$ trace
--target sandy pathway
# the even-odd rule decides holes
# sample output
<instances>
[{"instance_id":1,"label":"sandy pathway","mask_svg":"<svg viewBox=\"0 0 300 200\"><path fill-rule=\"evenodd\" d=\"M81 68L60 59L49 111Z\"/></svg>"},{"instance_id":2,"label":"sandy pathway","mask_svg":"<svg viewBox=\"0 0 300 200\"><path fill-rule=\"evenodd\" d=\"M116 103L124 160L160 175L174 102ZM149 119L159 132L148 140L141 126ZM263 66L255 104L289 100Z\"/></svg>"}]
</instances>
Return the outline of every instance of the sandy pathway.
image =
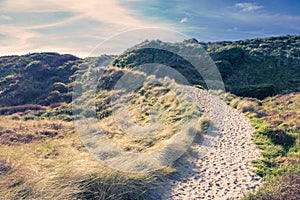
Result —
<instances>
[{"instance_id":1,"label":"sandy pathway","mask_svg":"<svg viewBox=\"0 0 300 200\"><path fill-rule=\"evenodd\" d=\"M253 143L251 135L254 129L244 115L226 105L223 101L205 91L187 86L185 86L191 97L210 118L213 122L214 126L210 130L202 139L198 139L192 146L189 152L182 156L175 164L181 171L164 182L162 191L156 193L162 199L232 199L241 198L243 194L256 189L261 185L262 179L252 171L251 161L260 157L260 152Z\"/></svg>"}]
</instances>

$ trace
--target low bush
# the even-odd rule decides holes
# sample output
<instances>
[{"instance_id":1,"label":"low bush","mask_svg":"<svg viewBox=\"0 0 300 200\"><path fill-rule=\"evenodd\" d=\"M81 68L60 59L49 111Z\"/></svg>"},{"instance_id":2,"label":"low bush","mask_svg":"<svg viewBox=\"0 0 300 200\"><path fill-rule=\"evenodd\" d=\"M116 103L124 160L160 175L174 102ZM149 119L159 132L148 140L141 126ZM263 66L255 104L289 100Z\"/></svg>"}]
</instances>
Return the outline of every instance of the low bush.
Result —
<instances>
[{"instance_id":1,"label":"low bush","mask_svg":"<svg viewBox=\"0 0 300 200\"><path fill-rule=\"evenodd\" d=\"M236 98L234 99L230 102L230 106L234 108L237 108L241 100L240 98Z\"/></svg>"},{"instance_id":2,"label":"low bush","mask_svg":"<svg viewBox=\"0 0 300 200\"><path fill-rule=\"evenodd\" d=\"M0 108L0 115L8 115L13 114L19 112L24 112L30 110L38 111L39 110L46 110L46 108L42 106L38 105L30 104L26 104L24 105L12 106L4 107Z\"/></svg>"},{"instance_id":3,"label":"low bush","mask_svg":"<svg viewBox=\"0 0 300 200\"><path fill-rule=\"evenodd\" d=\"M246 195L244 199L245 200L296 200L300 199L300 173L286 173L284 176L280 177L275 177L269 180L268 181L258 192Z\"/></svg>"},{"instance_id":4,"label":"low bush","mask_svg":"<svg viewBox=\"0 0 300 200\"><path fill-rule=\"evenodd\" d=\"M237 107L236 108L240 111L244 113L247 112L252 112L254 113L258 108L256 102L251 101L247 100L243 100L239 101L237 100L235 103L234 99L232 103L234 107L235 106L236 106L237 103Z\"/></svg>"},{"instance_id":5,"label":"low bush","mask_svg":"<svg viewBox=\"0 0 300 200\"><path fill-rule=\"evenodd\" d=\"M268 84L262 84L258 85L251 85L239 87L233 87L230 91L236 95L246 97L250 97L254 98L263 99L269 96L273 96L275 93L275 89L274 85Z\"/></svg>"},{"instance_id":6,"label":"low bush","mask_svg":"<svg viewBox=\"0 0 300 200\"><path fill-rule=\"evenodd\" d=\"M292 136L287 134L285 131L276 129L274 130L268 130L262 133L263 134L269 137L274 144L276 145L280 145L287 149L292 146L293 146L296 140L296 138Z\"/></svg>"},{"instance_id":7,"label":"low bush","mask_svg":"<svg viewBox=\"0 0 300 200\"><path fill-rule=\"evenodd\" d=\"M209 127L212 122L211 121L207 115L203 115L200 119L198 123L198 125L197 129L198 133L203 134L205 134L208 130Z\"/></svg>"},{"instance_id":8,"label":"low bush","mask_svg":"<svg viewBox=\"0 0 300 200\"><path fill-rule=\"evenodd\" d=\"M0 179L2 174L3 175L6 174L10 169L11 171L11 166L8 165L5 161L1 160L0 161Z\"/></svg>"}]
</instances>

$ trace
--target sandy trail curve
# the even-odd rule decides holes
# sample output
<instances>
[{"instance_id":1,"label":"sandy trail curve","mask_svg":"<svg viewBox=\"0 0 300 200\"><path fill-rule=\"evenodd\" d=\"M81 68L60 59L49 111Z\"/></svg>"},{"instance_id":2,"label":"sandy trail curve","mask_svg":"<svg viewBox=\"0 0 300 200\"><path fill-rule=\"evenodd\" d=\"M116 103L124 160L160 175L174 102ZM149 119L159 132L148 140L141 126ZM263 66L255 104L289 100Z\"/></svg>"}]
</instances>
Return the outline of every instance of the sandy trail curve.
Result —
<instances>
[{"instance_id":1,"label":"sandy trail curve","mask_svg":"<svg viewBox=\"0 0 300 200\"><path fill-rule=\"evenodd\" d=\"M210 131L201 139L196 140L189 150L189 153L185 154L174 164L180 169L178 173L167 180L165 180L161 191L157 191L156 196L162 199L231 199L240 199L246 193L258 189L263 181L260 177L253 172L251 161L260 158L260 152L253 142L252 135L254 129L244 115L226 105L220 98L211 94L207 91L188 86L184 86L188 92L192 100L196 102L201 109L209 116L213 123L213 127L210 127Z\"/></svg>"}]
</instances>

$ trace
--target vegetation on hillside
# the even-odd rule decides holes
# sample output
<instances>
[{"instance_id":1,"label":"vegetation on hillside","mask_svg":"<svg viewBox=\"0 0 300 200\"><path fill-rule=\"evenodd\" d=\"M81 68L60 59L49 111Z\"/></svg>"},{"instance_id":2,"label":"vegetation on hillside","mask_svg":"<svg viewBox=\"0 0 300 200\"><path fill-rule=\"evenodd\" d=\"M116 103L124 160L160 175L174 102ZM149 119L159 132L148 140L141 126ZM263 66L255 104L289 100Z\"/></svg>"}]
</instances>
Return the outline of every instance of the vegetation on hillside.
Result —
<instances>
[{"instance_id":1,"label":"vegetation on hillside","mask_svg":"<svg viewBox=\"0 0 300 200\"><path fill-rule=\"evenodd\" d=\"M113 56L101 56L97 58L90 58L82 59L69 55L60 55L56 53L37 53L20 56L10 56L0 57L0 106L12 106L26 104L33 104L48 105L60 102L65 102L69 103L72 99L72 90L75 83L75 79L77 71L83 70L89 66L100 66L112 60L111 65L119 67L135 67L141 64L152 63L158 63L167 65L172 67L185 76L186 79L193 85L201 85L205 87L204 81L197 71L193 69L192 65L182 58L175 55L170 52L164 51L158 48L176 49L179 45L191 47L201 44L215 62L221 74L227 90L239 96L248 96L262 99L270 95L300 91L300 52L299 48L300 42L300 36L284 36L262 39L258 39L230 42L213 42L205 43L194 40L187 40L181 43L166 43L159 41L146 41L133 48L138 50L129 51L117 57ZM158 49L142 49L150 43Z\"/></svg>"},{"instance_id":2,"label":"vegetation on hillside","mask_svg":"<svg viewBox=\"0 0 300 200\"><path fill-rule=\"evenodd\" d=\"M154 76L147 76L145 73L129 69L122 69L114 67L98 67L88 71L90 78L101 71L101 77L96 79L98 82L96 89L93 91L90 90L91 85L82 81L82 89L84 92L74 99L73 104L75 110L77 110L76 117L84 116L84 118L97 117L102 129L113 144L125 151L136 152L140 152L153 151L164 145L171 137L181 129L183 125L191 119L200 117L200 110L194 103L187 101L187 97L183 90L172 80L167 78L157 78ZM97 94L91 95L94 91ZM95 104L95 113L93 109ZM86 73L81 76L85 77Z\"/></svg>"},{"instance_id":3,"label":"vegetation on hillside","mask_svg":"<svg viewBox=\"0 0 300 200\"><path fill-rule=\"evenodd\" d=\"M300 199L300 193L299 187L300 181L300 132L300 107L299 103L300 99L300 93L289 93L291 94L278 95L273 97L269 97L261 101L253 98L243 98L228 94L221 95L228 104L246 114L250 119L256 130L254 134L254 142L262 151L262 159L253 161L253 163L256 168L256 172L266 180L266 184L256 193L248 195L245 199Z\"/></svg>"},{"instance_id":4,"label":"vegetation on hillside","mask_svg":"<svg viewBox=\"0 0 300 200\"><path fill-rule=\"evenodd\" d=\"M0 186L0 196L10 199L132 199L156 198L151 196L151 190L156 188L163 176L173 172L174 168L165 168L152 173L139 174L129 173L123 173L106 167L90 155L80 139L72 121L74 117L72 110L72 104L67 102L60 102L49 105L28 104L2 107L0 111L2 115L0 121L0 172L1 177ZM152 76L148 77L143 73L127 69L97 67L86 71L82 75L89 78L95 75L99 70L103 72L101 79L97 79L96 95L90 96L89 85L83 85L79 82L75 83L85 91L81 97L75 97L74 101L84 101L88 104L96 104L96 116L105 132L108 139L123 150L129 152L139 152L152 151L161 146L178 130L182 120L200 115L200 111L190 102L180 102L179 96L176 92L171 90L174 82L168 79L164 79L160 82ZM122 94L125 102L129 98L128 106L130 117L136 120L141 127L153 126L151 122L155 120L162 124L163 129L156 134L144 138L129 136L115 124L111 112L120 104L114 104L112 96ZM133 91L123 91L130 88L115 88L115 84L124 76L142 78L142 84ZM73 104L75 111L88 118L94 114ZM144 129L143 134L152 131ZM156 111L157 115L152 116L152 112Z\"/></svg>"},{"instance_id":5,"label":"vegetation on hillside","mask_svg":"<svg viewBox=\"0 0 300 200\"><path fill-rule=\"evenodd\" d=\"M68 85L73 81L70 78L78 68L76 64L81 60L71 55L61 55L54 53L39 53L37 54L31 54L23 56L12 56L2 57L0 60L0 105L5 106L12 106L26 104L32 104L49 105L55 102L69 102L72 100L71 89Z\"/></svg>"},{"instance_id":6,"label":"vegetation on hillside","mask_svg":"<svg viewBox=\"0 0 300 200\"><path fill-rule=\"evenodd\" d=\"M128 174L112 170L102 165L94 158L89 153L83 145L75 131L73 123L56 120L17 120L12 116L1 117L0 126L1 126L0 165L0 199L105 199L139 199L148 195L151 190L157 184L159 176L163 176L167 171L154 174Z\"/></svg>"},{"instance_id":7,"label":"vegetation on hillside","mask_svg":"<svg viewBox=\"0 0 300 200\"><path fill-rule=\"evenodd\" d=\"M262 99L268 96L281 93L286 93L300 91L300 40L300 36L282 36L263 39L256 39L231 42L232 41L201 43L194 39L185 41L182 43L166 43L159 41L146 41L134 47L132 51L129 51L118 57L111 64L119 67L127 67L132 68L147 63L157 63L169 66L177 70L184 75L191 84L198 84L205 86L204 82L198 72L194 69L192 65L182 58L160 49L177 49L183 46L187 46L197 48L200 43L215 62L221 74L227 90L237 95ZM148 46L156 47L149 50ZM202 52L200 49L195 52Z\"/></svg>"},{"instance_id":8,"label":"vegetation on hillside","mask_svg":"<svg viewBox=\"0 0 300 200\"><path fill-rule=\"evenodd\" d=\"M71 55L62 55L55 53L35 53L21 56L10 56L0 57L0 106L13 106L27 104L38 104L47 106L56 103L64 102L69 104L72 100L72 95L73 87L75 83L76 73L79 69L83 70L89 66L91 67L103 64L103 60L111 59L114 56L101 56L97 58L92 58L80 59Z\"/></svg>"},{"instance_id":9,"label":"vegetation on hillside","mask_svg":"<svg viewBox=\"0 0 300 200\"><path fill-rule=\"evenodd\" d=\"M37 53L20 56L10 56L0 57L0 197L7 199L132 199L156 198L151 191L157 187L161 178L176 170L170 167L150 174L126 174L108 168L100 164L89 154L76 133L72 119L79 113L86 117L96 116L98 120L103 122L108 138L125 151L144 152L158 148L177 130L183 118L199 115L200 111L194 109L192 104L179 104L174 94L164 85L158 84L150 77L146 78L145 73L130 69L142 64L155 62L172 67L184 75L191 84L206 88L204 81L186 60L169 52L155 49L144 49L140 50L131 50L119 56L105 56L81 59L71 55L60 55L56 53ZM299 199L300 147L300 110L299 106L300 96L300 36L284 36L262 39L256 39L232 42L228 41L203 43L193 39L184 41L179 45L194 46L201 45L215 61L223 79L227 90L232 93L220 94L228 104L247 115L256 129L254 141L262 151L263 158L254 162L258 174L266 178L267 183L256 193L247 195L245 199ZM166 128L157 136L139 140L127 137L111 123L113 112L117 108L110 99L119 93L125 94L124 98L130 97L128 114L142 127L151 124L153 108L160 113ZM125 74L147 80L131 94L114 87ZM100 72L104 74L96 80L96 95L92 96L85 92L81 100L74 95L73 88L77 91L88 91L89 85L84 85L76 77L88 78ZM71 99L84 101L88 105L95 103L96 111L74 107ZM178 48L178 43L172 44L159 41L146 41L136 46L141 48L149 43L170 48ZM199 132L204 133L206 119L201 121ZM165 78L166 84L173 85L173 81ZM100 66L110 64L114 66L105 68Z\"/></svg>"}]
</instances>

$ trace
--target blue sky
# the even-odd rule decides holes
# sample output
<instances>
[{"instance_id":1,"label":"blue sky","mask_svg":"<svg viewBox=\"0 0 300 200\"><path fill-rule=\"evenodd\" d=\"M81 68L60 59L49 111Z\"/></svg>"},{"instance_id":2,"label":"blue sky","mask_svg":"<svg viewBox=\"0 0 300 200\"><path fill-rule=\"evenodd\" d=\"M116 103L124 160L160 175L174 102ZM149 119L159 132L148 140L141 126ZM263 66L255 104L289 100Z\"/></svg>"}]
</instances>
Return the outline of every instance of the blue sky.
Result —
<instances>
[{"instance_id":1,"label":"blue sky","mask_svg":"<svg viewBox=\"0 0 300 200\"><path fill-rule=\"evenodd\" d=\"M266 0L246 1L224 0L87 0L83 1L75 0L0 0L0 55L23 54L31 52L54 51L73 54L83 57L91 55L91 51L97 47L102 49L100 53L118 53L143 39L158 39L167 40L171 38L175 41L183 38L177 33L181 33L188 37L193 37L201 41L233 40L291 34L292 35L300 35L300 0ZM157 28L150 31L143 28Z\"/></svg>"}]
</instances>

